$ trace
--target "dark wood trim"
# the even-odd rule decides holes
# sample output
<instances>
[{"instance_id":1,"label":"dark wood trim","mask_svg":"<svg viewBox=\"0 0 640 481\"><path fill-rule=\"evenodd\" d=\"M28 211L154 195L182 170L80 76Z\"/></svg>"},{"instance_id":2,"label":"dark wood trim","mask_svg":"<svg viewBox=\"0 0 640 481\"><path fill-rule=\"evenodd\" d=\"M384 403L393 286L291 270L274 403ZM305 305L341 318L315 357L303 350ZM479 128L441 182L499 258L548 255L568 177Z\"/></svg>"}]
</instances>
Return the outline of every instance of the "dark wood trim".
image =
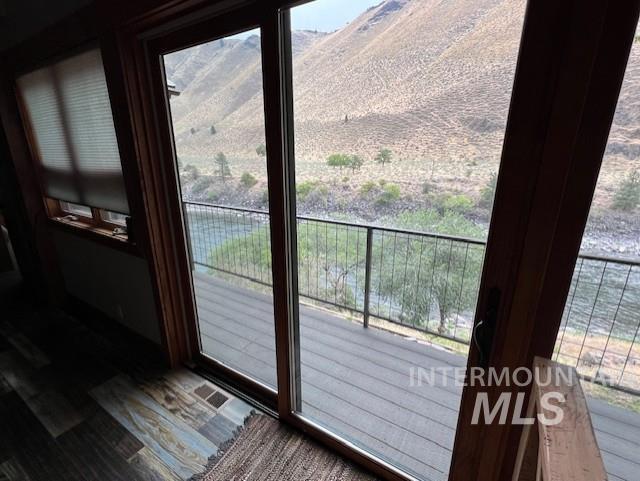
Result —
<instances>
[{"instance_id":1,"label":"dark wood trim","mask_svg":"<svg viewBox=\"0 0 640 481\"><path fill-rule=\"evenodd\" d=\"M292 100L287 93L287 87L291 88L290 61L286 44L288 39L284 31L289 28L288 17L275 10L264 12L264 22L262 29L263 83L264 87L267 163L272 254L272 265L278 384L278 412L283 419L290 420L293 412L300 409L301 388L299 366L298 294L296 260L295 176L293 150L293 132L290 128L293 122L291 104Z\"/></svg>"},{"instance_id":2,"label":"dark wood trim","mask_svg":"<svg viewBox=\"0 0 640 481\"><path fill-rule=\"evenodd\" d=\"M151 100L164 102L164 93L153 90L154 95L149 96L149 87L152 83L145 48L134 30L121 30L116 33L117 54L120 58L119 71L114 73L114 81L120 84L121 91L119 119L120 128L131 131L124 136L130 170L137 170L134 185L138 190L133 208L142 213L138 218L139 228L135 233L143 236L142 244L149 262L157 305L163 345L170 365L175 367L191 358L186 319L190 319L189 310L193 303L188 293L184 289L184 280L180 275L176 251L185 247L176 241L176 229L181 230L182 226L175 222L176 211L168 203L169 193L175 193L175 175L167 175L162 164L158 160L163 158L156 135L156 107ZM167 185L174 186L172 191Z\"/></svg>"},{"instance_id":3,"label":"dark wood trim","mask_svg":"<svg viewBox=\"0 0 640 481\"><path fill-rule=\"evenodd\" d=\"M610 2L603 19L603 32L598 46L579 128L577 132L563 196L563 202L559 210L546 276L536 317L541 322L554 329L559 325L569 290L577 257L579 253L584 230L586 226L620 92L639 16L640 2L636 0L628 3ZM535 338L536 351L552 353L556 336L541 335Z\"/></svg>"},{"instance_id":4,"label":"dark wood trim","mask_svg":"<svg viewBox=\"0 0 640 481\"><path fill-rule=\"evenodd\" d=\"M51 228L64 231L72 234L101 244L107 247L124 252L139 257L143 257L138 247L135 243L129 242L128 237L124 236L114 236L111 230L88 223L54 218L49 218L49 224Z\"/></svg>"},{"instance_id":5,"label":"dark wood trim","mask_svg":"<svg viewBox=\"0 0 640 481\"><path fill-rule=\"evenodd\" d=\"M165 54L197 45L253 29L259 28L263 15L262 9L252 8L240 8L230 12L222 13L210 19L201 19L196 23L191 24L186 28L172 31L166 34L149 39L150 50L159 54Z\"/></svg>"},{"instance_id":6,"label":"dark wood trim","mask_svg":"<svg viewBox=\"0 0 640 481\"><path fill-rule=\"evenodd\" d=\"M126 0L97 0L98 7L101 12L101 16L111 27L120 28L141 33L145 35L165 34L187 24L192 24L211 16L217 15L245 6L258 3L258 0L142 0L134 2ZM157 27L158 31L154 31Z\"/></svg>"},{"instance_id":7,"label":"dark wood trim","mask_svg":"<svg viewBox=\"0 0 640 481\"><path fill-rule=\"evenodd\" d=\"M190 257L181 198L170 114L168 107L167 90L164 79L164 68L161 58L162 54L222 36L227 32L234 32L256 28L259 17L254 10L241 9L214 19L205 19L191 26L187 29L174 32L144 42L149 79L149 88L153 95L153 109L158 133L154 133L158 151L155 164L156 169L160 164L164 183L163 199L168 222L172 227L172 248L168 255L175 264L176 283L181 287L181 306L184 311L181 328L188 333L188 338L191 355L198 359L199 363L218 370L225 376L234 378L236 383L256 393L273 408L275 398L270 391L254 384L247 378L223 367L218 363L198 354L201 350L194 296L191 276Z\"/></svg>"},{"instance_id":8,"label":"dark wood trim","mask_svg":"<svg viewBox=\"0 0 640 481\"><path fill-rule=\"evenodd\" d=\"M529 3L502 160L482 282L481 293L486 294L488 287L499 286L504 293L490 364L498 369L532 366L534 356L550 357L557 334L583 229L568 217L587 212L591 196L577 186L594 181L601 161L619 86L637 20L637 1L633 6L599 1L582 1L577 2ZM509 387L465 389L463 397L450 480L506 480L511 478L522 426L507 425L471 426L470 420L478 391L487 391L492 400ZM594 91L593 79L601 75L612 75L607 90ZM598 97L600 106L606 105L604 118L586 117ZM572 211L575 207L567 203L567 195L579 196L586 211ZM589 162L579 157L586 153L581 142L591 135ZM487 299L480 298L477 317L482 318ZM472 348L469 364L475 364L477 353ZM572 244L576 248L568 253L564 243ZM595 61L599 55L608 55L598 65ZM514 193L519 190L528 194L519 197ZM599 126L585 129L585 123ZM578 222L587 221L584 214Z\"/></svg>"}]
</instances>

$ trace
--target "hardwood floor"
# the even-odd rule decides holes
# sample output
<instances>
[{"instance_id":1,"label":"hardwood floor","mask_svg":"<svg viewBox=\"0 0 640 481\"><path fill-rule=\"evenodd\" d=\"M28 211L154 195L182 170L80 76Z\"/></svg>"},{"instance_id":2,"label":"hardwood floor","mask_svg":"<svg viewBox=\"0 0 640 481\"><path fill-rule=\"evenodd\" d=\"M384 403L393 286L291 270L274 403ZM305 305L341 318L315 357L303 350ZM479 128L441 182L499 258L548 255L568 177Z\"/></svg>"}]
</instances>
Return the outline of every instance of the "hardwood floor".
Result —
<instances>
[{"instance_id":1,"label":"hardwood floor","mask_svg":"<svg viewBox=\"0 0 640 481\"><path fill-rule=\"evenodd\" d=\"M246 418L253 411L252 407L186 369L166 372L157 357L132 344L131 340L96 333L63 312L32 307L10 283L3 279L0 300L3 314L0 323L0 469L0 481L114 480L133 481L186 480L204 471L210 459L216 456L221 445L234 437Z\"/></svg>"}]
</instances>

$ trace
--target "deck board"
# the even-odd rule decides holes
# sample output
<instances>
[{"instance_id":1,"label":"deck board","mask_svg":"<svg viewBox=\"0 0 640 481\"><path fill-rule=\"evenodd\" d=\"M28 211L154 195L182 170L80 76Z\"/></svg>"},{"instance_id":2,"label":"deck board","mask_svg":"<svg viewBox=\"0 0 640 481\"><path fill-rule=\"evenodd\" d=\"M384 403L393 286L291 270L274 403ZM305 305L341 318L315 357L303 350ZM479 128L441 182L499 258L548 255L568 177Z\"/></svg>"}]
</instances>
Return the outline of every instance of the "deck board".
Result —
<instances>
[{"instance_id":1,"label":"deck board","mask_svg":"<svg viewBox=\"0 0 640 481\"><path fill-rule=\"evenodd\" d=\"M315 421L331 427L353 442L423 477L434 480L446 479L453 445L462 388L454 385L452 375L435 378L435 385L416 387L409 386L409 368L465 367L465 357L417 341L374 328L364 329L362 325L318 308L300 305L303 412ZM203 350L207 354L271 386L276 386L275 341L272 298L262 293L235 286L223 280L201 273L194 273L194 280ZM611 479L633 481L640 468L640 415L596 400L589 400L594 428Z\"/></svg>"}]
</instances>

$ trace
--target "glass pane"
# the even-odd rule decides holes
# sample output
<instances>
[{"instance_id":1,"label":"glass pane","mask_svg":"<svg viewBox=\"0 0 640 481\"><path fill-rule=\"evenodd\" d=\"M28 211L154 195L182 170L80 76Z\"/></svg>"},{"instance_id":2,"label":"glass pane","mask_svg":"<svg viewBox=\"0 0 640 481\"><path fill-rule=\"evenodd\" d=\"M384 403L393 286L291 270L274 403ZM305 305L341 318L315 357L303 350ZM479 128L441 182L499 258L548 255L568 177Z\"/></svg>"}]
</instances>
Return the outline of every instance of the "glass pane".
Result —
<instances>
[{"instance_id":1,"label":"glass pane","mask_svg":"<svg viewBox=\"0 0 640 481\"><path fill-rule=\"evenodd\" d=\"M90 207L78 204L67 202L61 201L60 206L63 211L68 213L91 218L93 217L92 212Z\"/></svg>"},{"instance_id":2,"label":"glass pane","mask_svg":"<svg viewBox=\"0 0 640 481\"><path fill-rule=\"evenodd\" d=\"M637 479L640 462L638 443L640 436L640 172L640 115L636 98L640 81L640 46L638 32L631 51L589 215L555 347L554 359L562 363L574 366L580 375L585 376L581 385L587 395L599 447L606 455L603 460L611 479Z\"/></svg>"},{"instance_id":3,"label":"glass pane","mask_svg":"<svg viewBox=\"0 0 640 481\"><path fill-rule=\"evenodd\" d=\"M277 386L269 221L260 36L260 30L252 30L178 51L164 56L183 204L189 239L202 353L275 390Z\"/></svg>"},{"instance_id":4,"label":"glass pane","mask_svg":"<svg viewBox=\"0 0 640 481\"><path fill-rule=\"evenodd\" d=\"M126 225L127 216L122 214L110 211L103 210L101 213L103 220L110 223L122 225Z\"/></svg>"},{"instance_id":5,"label":"glass pane","mask_svg":"<svg viewBox=\"0 0 640 481\"><path fill-rule=\"evenodd\" d=\"M456 368L466 367L471 331L524 14L525 1L475 2L456 0L446 2L357 0L350 3L318 0L291 9L299 296L300 300L301 414L419 479L444 480L448 478L462 389L456 381ZM432 386L425 382L421 375L434 375Z\"/></svg>"}]
</instances>

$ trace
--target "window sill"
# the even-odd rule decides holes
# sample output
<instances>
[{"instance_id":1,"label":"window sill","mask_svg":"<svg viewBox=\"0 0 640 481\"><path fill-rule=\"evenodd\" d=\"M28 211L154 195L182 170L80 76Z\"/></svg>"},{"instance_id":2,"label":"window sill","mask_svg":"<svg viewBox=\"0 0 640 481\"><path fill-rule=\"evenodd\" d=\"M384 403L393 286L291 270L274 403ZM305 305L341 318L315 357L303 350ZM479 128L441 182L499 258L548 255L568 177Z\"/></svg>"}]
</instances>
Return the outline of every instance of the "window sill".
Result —
<instances>
[{"instance_id":1,"label":"window sill","mask_svg":"<svg viewBox=\"0 0 640 481\"><path fill-rule=\"evenodd\" d=\"M137 245L129 240L126 235L113 235L112 230L102 227L95 226L79 220L72 220L59 217L53 217L49 219L50 225L55 228L61 230L89 239L107 246L116 249L141 257L143 257Z\"/></svg>"}]
</instances>

